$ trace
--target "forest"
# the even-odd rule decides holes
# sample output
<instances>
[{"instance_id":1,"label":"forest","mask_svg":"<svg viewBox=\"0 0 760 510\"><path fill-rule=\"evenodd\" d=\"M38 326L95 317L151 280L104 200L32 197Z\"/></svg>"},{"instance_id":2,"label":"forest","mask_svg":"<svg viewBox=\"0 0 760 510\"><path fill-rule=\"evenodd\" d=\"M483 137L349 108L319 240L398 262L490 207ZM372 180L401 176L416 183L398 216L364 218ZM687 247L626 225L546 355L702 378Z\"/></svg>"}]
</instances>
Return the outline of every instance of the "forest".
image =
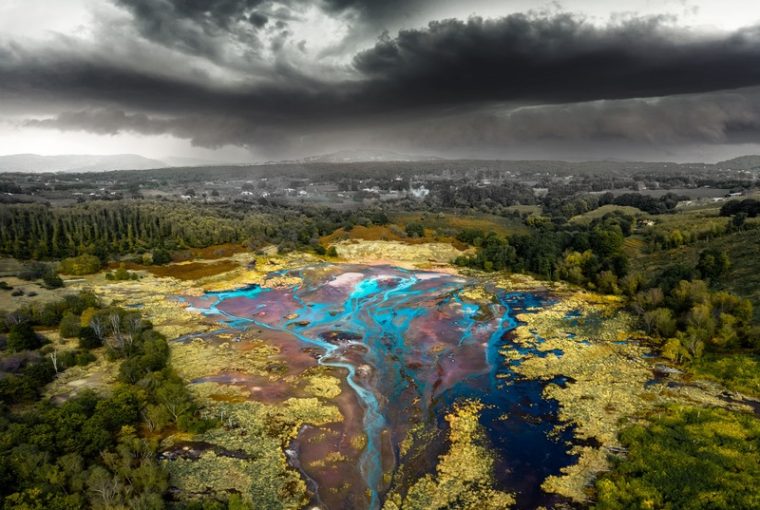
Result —
<instances>
[{"instance_id":1,"label":"forest","mask_svg":"<svg viewBox=\"0 0 760 510\"><path fill-rule=\"evenodd\" d=\"M183 382L174 373L169 363L169 348L165 339L137 312L102 305L92 293L82 292L45 305L24 307L7 316L0 325L8 335L7 350L13 352L34 351L40 355L28 361L21 372L0 379L0 444L4 453L0 469L0 493L5 509L72 509L90 506L96 508L163 508L169 474L158 464L156 434L165 429L197 431L213 426L213 422L197 416L197 409ZM119 362L118 385L108 398L88 390L59 406L41 396L40 390L57 375L76 365L86 365L95 361L94 349L105 350L107 359ZM58 327L63 338L78 338L78 348L59 352L34 331L35 326Z\"/></svg>"},{"instance_id":2,"label":"forest","mask_svg":"<svg viewBox=\"0 0 760 510\"><path fill-rule=\"evenodd\" d=\"M140 253L157 248L172 250L189 247L202 247L233 242L245 243L254 248L272 243L285 251L313 245L320 236L330 233L341 226L357 223L383 222L383 215L371 212L359 215L326 209L268 206L226 205L163 204L155 202L137 202L117 203L102 202L61 208L32 205L17 205L0 208L0 252L20 259L57 259L86 254L98 256L105 263L111 256L132 253Z\"/></svg>"}]
</instances>

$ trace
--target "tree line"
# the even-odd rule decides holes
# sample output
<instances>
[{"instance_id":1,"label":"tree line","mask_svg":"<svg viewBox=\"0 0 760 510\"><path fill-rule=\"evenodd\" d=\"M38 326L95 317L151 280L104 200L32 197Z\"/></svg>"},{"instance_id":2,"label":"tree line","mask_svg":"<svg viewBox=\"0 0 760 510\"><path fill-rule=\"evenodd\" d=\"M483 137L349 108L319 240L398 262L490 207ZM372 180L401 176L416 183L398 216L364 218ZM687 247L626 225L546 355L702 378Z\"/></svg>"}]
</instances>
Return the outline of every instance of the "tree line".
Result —
<instances>
[{"instance_id":1,"label":"tree line","mask_svg":"<svg viewBox=\"0 0 760 510\"><path fill-rule=\"evenodd\" d=\"M91 292L82 292L52 303L28 305L3 318L0 327L8 333L9 340L5 347L8 351L23 351L22 362L15 372L0 378L0 502L6 510L27 509L129 508L163 509L169 484L168 472L158 461L158 442L161 432L169 429L198 433L218 424L198 415L198 408L180 379L169 365L169 347L166 341L139 312L103 305ZM70 366L88 364L96 359L95 352L119 363L118 384L108 396L86 390L58 405L41 396L40 390ZM62 337L77 338L78 348L61 351L36 333L34 326L58 326Z\"/></svg>"},{"instance_id":2,"label":"tree line","mask_svg":"<svg viewBox=\"0 0 760 510\"><path fill-rule=\"evenodd\" d=\"M253 248L269 244L277 245L284 251L317 245L320 237L346 225L380 223L387 222L387 217L376 211L342 212L329 209L305 208L292 208L270 203L258 206L246 204L202 205L135 201L116 203L99 202L54 208L38 205L14 205L0 208L0 253L22 259L57 259L87 254L96 256L105 262L112 255L143 252L157 248L165 249L196 248L227 243L247 243Z\"/></svg>"}]
</instances>

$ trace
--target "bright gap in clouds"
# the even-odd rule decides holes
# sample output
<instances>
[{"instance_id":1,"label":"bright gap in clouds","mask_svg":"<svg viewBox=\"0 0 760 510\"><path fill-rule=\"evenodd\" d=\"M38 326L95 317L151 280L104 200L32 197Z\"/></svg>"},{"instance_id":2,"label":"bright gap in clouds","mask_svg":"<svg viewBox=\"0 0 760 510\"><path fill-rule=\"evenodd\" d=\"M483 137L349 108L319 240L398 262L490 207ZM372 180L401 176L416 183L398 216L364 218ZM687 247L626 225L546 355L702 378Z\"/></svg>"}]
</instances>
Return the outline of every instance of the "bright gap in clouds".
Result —
<instances>
[{"instance_id":1,"label":"bright gap in clouds","mask_svg":"<svg viewBox=\"0 0 760 510\"><path fill-rule=\"evenodd\" d=\"M153 135L147 136L125 133L114 135L102 135L78 132L54 131L43 129L27 128L20 130L0 123L0 155L26 153L44 155L78 154L103 155L130 153L164 161L178 157L221 163L250 163L255 159L246 148L230 146L213 149L193 146L189 141L168 135Z\"/></svg>"},{"instance_id":2,"label":"bright gap in clouds","mask_svg":"<svg viewBox=\"0 0 760 510\"><path fill-rule=\"evenodd\" d=\"M93 0L1 0L0 5L0 36L6 39L33 40L38 41L47 39L54 34L64 34L81 36L92 23L92 12L97 3Z\"/></svg>"}]
</instances>

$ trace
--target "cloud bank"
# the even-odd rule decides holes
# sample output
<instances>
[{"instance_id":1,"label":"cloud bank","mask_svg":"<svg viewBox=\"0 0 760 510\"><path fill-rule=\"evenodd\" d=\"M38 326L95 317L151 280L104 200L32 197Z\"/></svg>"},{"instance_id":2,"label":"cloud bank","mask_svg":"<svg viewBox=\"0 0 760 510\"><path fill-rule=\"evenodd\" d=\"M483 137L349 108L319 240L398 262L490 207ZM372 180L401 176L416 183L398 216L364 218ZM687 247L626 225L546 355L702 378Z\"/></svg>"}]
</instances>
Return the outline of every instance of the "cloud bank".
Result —
<instances>
[{"instance_id":1,"label":"cloud bank","mask_svg":"<svg viewBox=\"0 0 760 510\"><path fill-rule=\"evenodd\" d=\"M421 150L457 152L509 150L514 145L539 147L548 140L592 146L611 141L632 146L747 143L760 140L760 24L723 32L692 29L666 16L630 16L599 23L569 12L519 13L496 18L444 19L394 33L382 32L383 23L411 8L425 9L426 3L337 0L273 2L269 0L117 0L107 14L94 18L92 33L110 36L104 45L62 33L57 44L36 45L0 38L0 114L13 115L19 126L112 135L121 133L170 134L204 147L243 146L264 157L290 157L321 148L357 143L394 147L414 143ZM316 26L332 28L328 36L313 30Z\"/></svg>"}]
</instances>

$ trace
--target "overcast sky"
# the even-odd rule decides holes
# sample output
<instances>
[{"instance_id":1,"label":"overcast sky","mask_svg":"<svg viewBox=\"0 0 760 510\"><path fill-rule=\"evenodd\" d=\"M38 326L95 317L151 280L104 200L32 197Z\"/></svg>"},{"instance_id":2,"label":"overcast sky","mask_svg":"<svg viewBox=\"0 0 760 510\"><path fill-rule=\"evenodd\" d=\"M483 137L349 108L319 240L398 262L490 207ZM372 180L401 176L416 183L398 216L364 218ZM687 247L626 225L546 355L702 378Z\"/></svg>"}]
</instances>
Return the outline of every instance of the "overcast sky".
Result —
<instances>
[{"instance_id":1,"label":"overcast sky","mask_svg":"<svg viewBox=\"0 0 760 510\"><path fill-rule=\"evenodd\" d=\"M183 157L235 162L295 158L345 149L387 149L399 152L453 157L677 160L714 161L760 150L760 3L743 0L571 0L547 3L518 0L281 0L0 0L0 154L134 153L156 158Z\"/></svg>"}]
</instances>

